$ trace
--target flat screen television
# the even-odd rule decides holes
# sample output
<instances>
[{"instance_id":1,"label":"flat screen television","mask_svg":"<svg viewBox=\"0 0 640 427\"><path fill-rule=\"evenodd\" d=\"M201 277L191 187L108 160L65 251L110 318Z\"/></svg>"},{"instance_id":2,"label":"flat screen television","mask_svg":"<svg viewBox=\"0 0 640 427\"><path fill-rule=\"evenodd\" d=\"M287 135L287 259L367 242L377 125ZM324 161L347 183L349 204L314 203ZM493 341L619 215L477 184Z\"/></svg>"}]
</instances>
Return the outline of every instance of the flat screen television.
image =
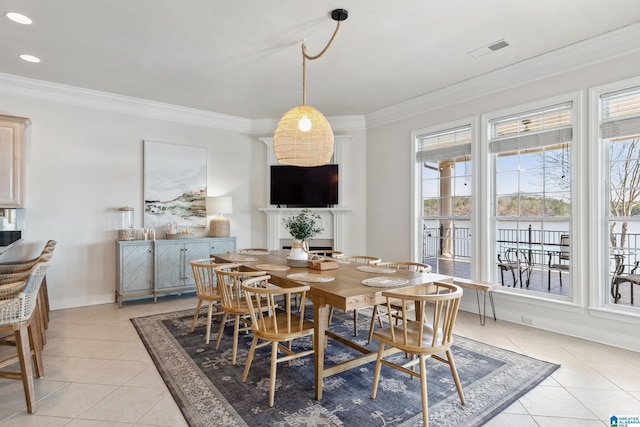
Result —
<instances>
[{"instance_id":1,"label":"flat screen television","mask_svg":"<svg viewBox=\"0 0 640 427\"><path fill-rule=\"evenodd\" d=\"M270 203L274 205L292 207L327 207L338 204L338 165L333 164L313 167L305 167L278 165L271 166L271 176Z\"/></svg>"}]
</instances>

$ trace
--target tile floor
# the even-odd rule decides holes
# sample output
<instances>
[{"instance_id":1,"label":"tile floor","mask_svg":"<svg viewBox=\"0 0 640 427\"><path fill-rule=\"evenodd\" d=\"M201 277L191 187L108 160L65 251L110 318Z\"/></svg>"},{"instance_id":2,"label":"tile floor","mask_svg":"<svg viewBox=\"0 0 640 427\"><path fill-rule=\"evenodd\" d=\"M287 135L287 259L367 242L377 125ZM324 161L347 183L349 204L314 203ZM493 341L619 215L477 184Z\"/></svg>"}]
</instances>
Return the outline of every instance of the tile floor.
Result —
<instances>
[{"instance_id":1,"label":"tile floor","mask_svg":"<svg viewBox=\"0 0 640 427\"><path fill-rule=\"evenodd\" d=\"M45 378L36 380L37 414L27 414L21 382L0 379L0 426L85 426L89 427L160 426L186 426L184 419L159 375L128 318L195 307L195 296L162 297L156 305L150 302L126 302L121 310L114 304L53 311L44 352ZM485 327L479 325L477 314L460 312L456 333L478 340L562 365L552 376L489 422L487 426L608 426L609 415L640 415L640 354L502 321L488 321Z\"/></svg>"}]
</instances>

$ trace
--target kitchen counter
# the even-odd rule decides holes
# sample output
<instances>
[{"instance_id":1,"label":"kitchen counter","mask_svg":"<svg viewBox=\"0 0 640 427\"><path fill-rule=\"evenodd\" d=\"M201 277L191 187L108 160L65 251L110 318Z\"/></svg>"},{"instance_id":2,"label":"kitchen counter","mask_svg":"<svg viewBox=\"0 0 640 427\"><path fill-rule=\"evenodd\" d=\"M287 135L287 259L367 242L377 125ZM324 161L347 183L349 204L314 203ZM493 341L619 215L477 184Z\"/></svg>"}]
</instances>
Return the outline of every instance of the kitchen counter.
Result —
<instances>
[{"instance_id":1,"label":"kitchen counter","mask_svg":"<svg viewBox=\"0 0 640 427\"><path fill-rule=\"evenodd\" d=\"M0 255L4 254L3 253L8 251L15 246L22 242L23 239L19 239L6 246L0 246Z\"/></svg>"}]
</instances>

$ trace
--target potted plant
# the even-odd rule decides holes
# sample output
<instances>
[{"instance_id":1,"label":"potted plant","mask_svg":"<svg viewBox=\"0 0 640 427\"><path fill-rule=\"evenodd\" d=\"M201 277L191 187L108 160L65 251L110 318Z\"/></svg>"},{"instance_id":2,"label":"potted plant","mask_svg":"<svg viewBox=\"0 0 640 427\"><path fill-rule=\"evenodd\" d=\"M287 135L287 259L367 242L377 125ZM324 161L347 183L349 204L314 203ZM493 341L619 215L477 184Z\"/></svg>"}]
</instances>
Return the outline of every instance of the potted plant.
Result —
<instances>
[{"instance_id":1,"label":"potted plant","mask_svg":"<svg viewBox=\"0 0 640 427\"><path fill-rule=\"evenodd\" d=\"M289 259L300 260L308 260L308 240L321 233L324 229L319 223L321 219L320 215L312 212L306 208L299 213L291 216L282 220L282 223L294 239L291 251L289 255Z\"/></svg>"}]
</instances>

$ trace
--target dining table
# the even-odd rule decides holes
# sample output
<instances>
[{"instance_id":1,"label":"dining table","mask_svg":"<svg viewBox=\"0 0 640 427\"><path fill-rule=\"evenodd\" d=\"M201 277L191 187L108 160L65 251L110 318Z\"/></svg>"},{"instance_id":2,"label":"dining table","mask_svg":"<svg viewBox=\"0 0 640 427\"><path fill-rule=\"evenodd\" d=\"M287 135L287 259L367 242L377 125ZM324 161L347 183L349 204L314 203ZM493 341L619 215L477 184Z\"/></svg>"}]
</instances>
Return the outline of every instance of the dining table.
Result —
<instances>
[{"instance_id":1,"label":"dining table","mask_svg":"<svg viewBox=\"0 0 640 427\"><path fill-rule=\"evenodd\" d=\"M334 268L321 270L312 268L297 261L288 266L287 262L288 250L251 250L211 255L218 263L238 263L250 270L264 271L271 276L270 282L280 287L295 287L301 284L308 285L310 289L306 294L313 306L314 338L314 376L315 398L321 401L323 390L323 379L376 360L377 352L356 342L353 338L340 335L330 330L329 315L331 307L347 311L364 308L386 303L386 297L382 296L383 291L400 289L410 291L420 286L438 281L452 282L453 277L440 274L391 269L368 264L331 259ZM349 360L327 366L325 364L325 346L327 337L358 351L361 355ZM398 349L390 348L385 351L385 355L395 353Z\"/></svg>"}]
</instances>

